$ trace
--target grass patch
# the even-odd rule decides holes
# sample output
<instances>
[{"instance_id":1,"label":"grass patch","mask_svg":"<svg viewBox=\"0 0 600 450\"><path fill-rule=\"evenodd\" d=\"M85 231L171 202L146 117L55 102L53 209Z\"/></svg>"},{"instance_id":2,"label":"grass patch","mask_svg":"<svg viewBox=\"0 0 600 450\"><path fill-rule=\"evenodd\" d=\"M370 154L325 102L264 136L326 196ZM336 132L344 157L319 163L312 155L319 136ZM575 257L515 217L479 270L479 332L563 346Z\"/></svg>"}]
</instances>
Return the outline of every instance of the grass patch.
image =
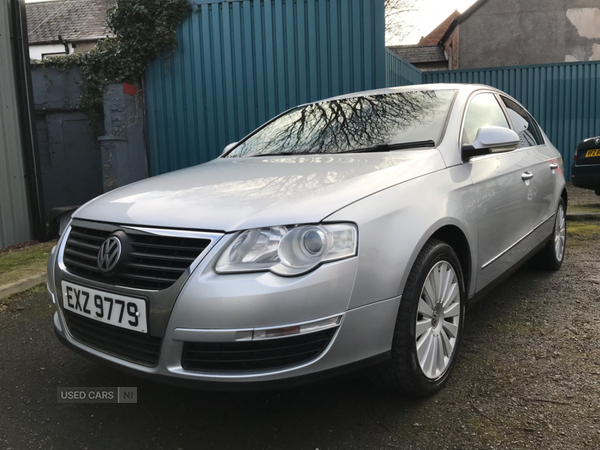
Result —
<instances>
[{"instance_id":1,"label":"grass patch","mask_svg":"<svg viewBox=\"0 0 600 450\"><path fill-rule=\"evenodd\" d=\"M33 245L13 250L9 250L0 254L0 285L5 285L36 274L46 269L46 263L52 248L56 244L56 240L52 241Z\"/></svg>"},{"instance_id":2,"label":"grass patch","mask_svg":"<svg viewBox=\"0 0 600 450\"><path fill-rule=\"evenodd\" d=\"M600 222L596 221L582 221L578 222L574 221L569 221L567 224L567 245L572 246L579 247L587 245L591 242L599 240L600 234Z\"/></svg>"},{"instance_id":3,"label":"grass patch","mask_svg":"<svg viewBox=\"0 0 600 450\"><path fill-rule=\"evenodd\" d=\"M8 309L10 305L30 295L42 293L46 291L46 287L44 283L34 287L26 291L12 295L12 296L0 300L0 313L4 312Z\"/></svg>"},{"instance_id":4,"label":"grass patch","mask_svg":"<svg viewBox=\"0 0 600 450\"><path fill-rule=\"evenodd\" d=\"M569 204L568 207L568 212L570 213L583 212L599 212L600 214L600 204L585 204L581 205L573 204Z\"/></svg>"}]
</instances>

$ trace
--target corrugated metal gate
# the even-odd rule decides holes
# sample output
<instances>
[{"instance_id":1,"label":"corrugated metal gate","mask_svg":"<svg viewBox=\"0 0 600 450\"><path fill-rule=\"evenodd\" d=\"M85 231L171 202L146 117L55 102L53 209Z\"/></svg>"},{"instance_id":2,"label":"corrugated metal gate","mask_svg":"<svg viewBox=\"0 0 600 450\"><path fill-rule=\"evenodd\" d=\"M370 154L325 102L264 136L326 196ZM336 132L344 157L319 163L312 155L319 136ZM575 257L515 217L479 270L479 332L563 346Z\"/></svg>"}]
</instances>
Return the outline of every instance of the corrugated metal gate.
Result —
<instances>
[{"instance_id":1,"label":"corrugated metal gate","mask_svg":"<svg viewBox=\"0 0 600 450\"><path fill-rule=\"evenodd\" d=\"M32 70L32 79L41 174L44 195L45 217L49 217L50 212L53 208L80 205L103 193L101 145L97 138L105 127L102 119L94 133L89 129L88 118L79 108L78 101L81 94L81 82L80 71L75 68L66 72L56 69L33 65Z\"/></svg>"},{"instance_id":2,"label":"corrugated metal gate","mask_svg":"<svg viewBox=\"0 0 600 450\"><path fill-rule=\"evenodd\" d=\"M293 106L340 94L389 86L439 82L480 83L494 86L517 98L536 118L564 157L566 176L570 179L570 167L575 146L581 139L600 134L600 62L590 62L433 72L422 72L384 49L384 2L375 0L195 0L195 10L178 29L178 49L169 59L157 59L149 66L146 76L146 92L148 120L148 144L151 174L157 174L205 162L218 156L226 144L241 138L268 119Z\"/></svg>"},{"instance_id":3,"label":"corrugated metal gate","mask_svg":"<svg viewBox=\"0 0 600 450\"><path fill-rule=\"evenodd\" d=\"M570 179L571 165L575 148L579 141L585 138L600 135L600 62L578 62L541 65L433 72L423 72L424 83L479 83L493 86L506 92L521 102L536 118L552 142L562 154L565 162L565 176Z\"/></svg>"},{"instance_id":4,"label":"corrugated metal gate","mask_svg":"<svg viewBox=\"0 0 600 450\"><path fill-rule=\"evenodd\" d=\"M423 84L423 72L419 69L397 55L391 51L386 49L386 87L392 87L417 84Z\"/></svg>"},{"instance_id":5,"label":"corrugated metal gate","mask_svg":"<svg viewBox=\"0 0 600 450\"><path fill-rule=\"evenodd\" d=\"M270 0L216 1L196 0L195 10L177 30L178 48L171 58L154 60L146 72L146 89L149 154L151 173L157 174L205 162L218 156L226 145L241 138L261 124L283 111L299 104L345 93L386 87L386 69L384 35L384 2L380 0Z\"/></svg>"}]
</instances>

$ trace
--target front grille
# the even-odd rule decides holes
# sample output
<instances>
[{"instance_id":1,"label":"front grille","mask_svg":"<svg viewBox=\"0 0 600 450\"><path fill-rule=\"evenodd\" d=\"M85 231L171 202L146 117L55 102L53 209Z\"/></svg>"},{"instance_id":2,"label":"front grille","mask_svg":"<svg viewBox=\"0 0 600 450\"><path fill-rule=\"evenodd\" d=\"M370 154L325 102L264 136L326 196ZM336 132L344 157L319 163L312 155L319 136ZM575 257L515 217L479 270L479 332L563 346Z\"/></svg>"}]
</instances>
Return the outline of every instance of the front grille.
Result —
<instances>
[{"instance_id":1,"label":"front grille","mask_svg":"<svg viewBox=\"0 0 600 450\"><path fill-rule=\"evenodd\" d=\"M158 362L162 338L124 329L90 319L68 311L64 311L67 326L71 335L78 341L104 352L147 366L156 366Z\"/></svg>"},{"instance_id":2,"label":"front grille","mask_svg":"<svg viewBox=\"0 0 600 450\"><path fill-rule=\"evenodd\" d=\"M182 356L182 367L187 370L229 372L251 371L280 368L298 364L311 360L323 352L335 333L336 327L318 332L283 338L265 340L233 342L229 343L208 343L188 342L184 344Z\"/></svg>"},{"instance_id":3,"label":"front grille","mask_svg":"<svg viewBox=\"0 0 600 450\"><path fill-rule=\"evenodd\" d=\"M209 239L200 239L126 233L132 250L129 254L123 255L124 261L114 274L104 275L97 266L97 257L100 246L113 232L109 231L73 226L70 233L65 247L63 260L69 272L93 280L115 285L151 290L160 290L168 288L176 282L185 271L210 243Z\"/></svg>"}]
</instances>

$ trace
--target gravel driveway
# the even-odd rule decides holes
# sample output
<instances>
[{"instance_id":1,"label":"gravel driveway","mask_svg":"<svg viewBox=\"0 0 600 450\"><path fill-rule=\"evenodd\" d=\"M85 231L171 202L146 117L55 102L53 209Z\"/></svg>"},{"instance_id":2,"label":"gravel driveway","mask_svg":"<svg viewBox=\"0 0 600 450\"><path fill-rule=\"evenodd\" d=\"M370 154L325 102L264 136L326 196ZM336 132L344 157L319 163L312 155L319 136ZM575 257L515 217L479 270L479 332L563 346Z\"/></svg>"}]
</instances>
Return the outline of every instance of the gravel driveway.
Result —
<instances>
[{"instance_id":1,"label":"gravel driveway","mask_svg":"<svg viewBox=\"0 0 600 450\"><path fill-rule=\"evenodd\" d=\"M363 378L337 380L327 384L286 391L245 394L208 393L153 384L93 363L64 348L54 337L51 322L53 310L48 295L41 289L20 296L0 307L0 448L7 449L194 449L474 449L479 448L516 449L600 449L600 222L576 223L570 222L566 260L560 272L551 274L524 267L468 312L463 347L455 370L445 390L431 399L416 401L393 395ZM138 386L138 404L56 404L56 389L60 386Z\"/></svg>"}]
</instances>

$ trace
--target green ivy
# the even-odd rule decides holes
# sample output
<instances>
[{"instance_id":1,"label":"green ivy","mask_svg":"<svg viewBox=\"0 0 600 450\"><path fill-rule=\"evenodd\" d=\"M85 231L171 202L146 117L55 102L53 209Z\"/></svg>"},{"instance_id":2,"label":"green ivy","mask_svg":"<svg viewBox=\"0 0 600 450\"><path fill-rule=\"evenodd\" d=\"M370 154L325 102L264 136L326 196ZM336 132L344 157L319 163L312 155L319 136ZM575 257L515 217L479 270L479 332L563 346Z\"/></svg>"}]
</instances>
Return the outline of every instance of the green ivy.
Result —
<instances>
[{"instance_id":1,"label":"green ivy","mask_svg":"<svg viewBox=\"0 0 600 450\"><path fill-rule=\"evenodd\" d=\"M175 28L193 10L187 0L117 0L115 5L108 10L107 21L111 36L99 42L90 52L50 58L41 62L44 67L51 67L65 71L75 66L81 68L82 92L79 103L82 110L88 115L90 128L94 129L103 113L103 97L107 84L115 82L135 83L142 77L149 62L166 50L170 50L169 56L174 50L177 44Z\"/></svg>"}]
</instances>

